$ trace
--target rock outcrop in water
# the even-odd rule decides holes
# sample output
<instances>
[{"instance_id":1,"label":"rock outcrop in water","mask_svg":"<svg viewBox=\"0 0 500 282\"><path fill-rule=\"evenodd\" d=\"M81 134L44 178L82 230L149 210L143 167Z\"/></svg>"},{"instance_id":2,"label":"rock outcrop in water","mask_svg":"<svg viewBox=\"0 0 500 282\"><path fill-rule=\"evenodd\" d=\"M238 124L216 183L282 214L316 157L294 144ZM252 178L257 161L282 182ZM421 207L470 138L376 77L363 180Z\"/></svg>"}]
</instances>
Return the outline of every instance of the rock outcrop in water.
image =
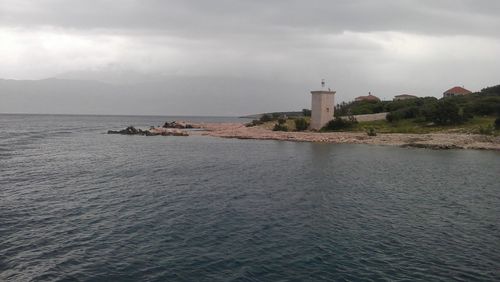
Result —
<instances>
[{"instance_id":1,"label":"rock outcrop in water","mask_svg":"<svg viewBox=\"0 0 500 282\"><path fill-rule=\"evenodd\" d=\"M171 122L165 122L165 125L164 123L163 128L168 128L185 129L190 129L194 128L193 125L182 121L173 121Z\"/></svg>"},{"instance_id":2,"label":"rock outcrop in water","mask_svg":"<svg viewBox=\"0 0 500 282\"><path fill-rule=\"evenodd\" d=\"M188 136L189 134L185 131L180 130L176 129L165 128L157 127L153 127L148 130L137 129L132 126L130 126L125 129L117 131L110 130L106 133L111 134L132 135L155 136Z\"/></svg>"},{"instance_id":3,"label":"rock outcrop in water","mask_svg":"<svg viewBox=\"0 0 500 282\"><path fill-rule=\"evenodd\" d=\"M130 126L125 129L117 131L110 130L106 133L110 134L114 134L131 135L143 135L148 136L152 134L147 130L136 129L135 127L131 126Z\"/></svg>"}]
</instances>

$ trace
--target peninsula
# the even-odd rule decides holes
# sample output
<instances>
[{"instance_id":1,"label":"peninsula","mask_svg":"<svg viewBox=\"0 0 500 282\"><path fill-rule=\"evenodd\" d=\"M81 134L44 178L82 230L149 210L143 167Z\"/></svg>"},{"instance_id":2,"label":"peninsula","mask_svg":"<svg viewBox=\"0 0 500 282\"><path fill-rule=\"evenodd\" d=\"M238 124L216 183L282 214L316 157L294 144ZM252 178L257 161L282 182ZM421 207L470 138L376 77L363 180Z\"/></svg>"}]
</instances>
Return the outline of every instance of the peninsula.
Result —
<instances>
[{"instance_id":1,"label":"peninsula","mask_svg":"<svg viewBox=\"0 0 500 282\"><path fill-rule=\"evenodd\" d=\"M341 144L359 144L388 145L406 147L412 147L436 149L475 149L496 150L500 151L500 136L495 136L463 133L441 132L422 134L394 133L380 133L375 136L370 136L365 132L316 132L312 131L292 132L274 131L268 128L265 124L260 126L248 127L240 123L205 123L203 124L195 124L192 126L204 129L203 131L194 131L191 135L201 135L226 138L249 139L272 140L304 142L315 142Z\"/></svg>"},{"instance_id":2,"label":"peninsula","mask_svg":"<svg viewBox=\"0 0 500 282\"><path fill-rule=\"evenodd\" d=\"M367 96L360 96L352 102L334 105L335 91L327 90L311 91L311 110L305 109L300 112L280 112L252 115L255 119L248 123L193 123L182 121L166 122L163 127L152 127L148 130L136 129L132 127L119 131L109 131L110 134L140 135L153 136L159 135L172 136L203 135L226 138L276 140L286 141L386 145L438 149L475 149L500 150L500 85L486 88L475 94L461 87L454 87L444 92L443 98L427 97L419 97L407 94L395 96L394 101L382 101L371 93ZM322 88L326 87L322 81Z\"/></svg>"},{"instance_id":3,"label":"peninsula","mask_svg":"<svg viewBox=\"0 0 500 282\"><path fill-rule=\"evenodd\" d=\"M360 96L352 102L333 105L336 92L331 90L312 91L311 110L304 109L302 117L296 115L289 117L284 113L259 114L259 119L245 125L236 123L199 124L195 126L206 130L196 134L227 138L280 140L291 141L337 143L386 145L439 149L479 149L500 150L500 85L484 88L475 94L461 87L454 87L444 92L442 100L432 97L419 97L412 95L396 95L393 101L382 101L371 93L367 96ZM322 80L322 90L326 86Z\"/></svg>"}]
</instances>

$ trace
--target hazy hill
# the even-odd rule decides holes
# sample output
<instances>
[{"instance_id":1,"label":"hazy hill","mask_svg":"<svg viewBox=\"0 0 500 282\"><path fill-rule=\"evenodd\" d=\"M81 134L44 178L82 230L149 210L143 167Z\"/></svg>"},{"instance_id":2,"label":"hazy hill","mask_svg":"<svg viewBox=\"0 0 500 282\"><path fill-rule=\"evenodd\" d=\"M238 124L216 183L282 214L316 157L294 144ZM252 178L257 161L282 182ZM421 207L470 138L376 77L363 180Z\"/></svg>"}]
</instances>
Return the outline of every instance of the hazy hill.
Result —
<instances>
[{"instance_id":1,"label":"hazy hill","mask_svg":"<svg viewBox=\"0 0 500 282\"><path fill-rule=\"evenodd\" d=\"M61 79L27 80L6 80L0 79L0 112L8 113L109 114L131 114L138 115L142 114L161 115L232 115L236 116L258 112L270 112L282 109L302 108L308 106L309 98L307 87L276 81L267 81L236 78L212 77L166 77L161 80L141 82L126 84L115 84L89 80ZM287 96L285 100L277 98Z\"/></svg>"}]
</instances>

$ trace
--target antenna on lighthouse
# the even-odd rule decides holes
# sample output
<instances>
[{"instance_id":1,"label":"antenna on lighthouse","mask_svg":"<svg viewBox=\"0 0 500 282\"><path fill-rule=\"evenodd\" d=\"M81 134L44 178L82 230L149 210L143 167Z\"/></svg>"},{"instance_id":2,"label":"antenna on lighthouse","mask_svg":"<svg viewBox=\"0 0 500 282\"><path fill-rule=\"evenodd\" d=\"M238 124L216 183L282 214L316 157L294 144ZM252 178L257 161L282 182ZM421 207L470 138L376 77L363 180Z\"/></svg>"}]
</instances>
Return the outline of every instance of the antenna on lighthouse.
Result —
<instances>
[{"instance_id":1,"label":"antenna on lighthouse","mask_svg":"<svg viewBox=\"0 0 500 282\"><path fill-rule=\"evenodd\" d=\"M322 88L326 87L325 86L325 80L323 79L322 78L321 83Z\"/></svg>"}]
</instances>

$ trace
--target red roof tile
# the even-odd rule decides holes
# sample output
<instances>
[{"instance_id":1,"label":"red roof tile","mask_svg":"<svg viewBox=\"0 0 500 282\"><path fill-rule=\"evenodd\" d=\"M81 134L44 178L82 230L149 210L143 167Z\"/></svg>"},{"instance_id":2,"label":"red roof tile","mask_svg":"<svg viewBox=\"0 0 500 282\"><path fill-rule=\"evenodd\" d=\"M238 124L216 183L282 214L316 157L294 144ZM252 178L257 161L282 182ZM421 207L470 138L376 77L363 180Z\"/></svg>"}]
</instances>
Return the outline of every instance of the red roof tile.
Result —
<instances>
[{"instance_id":1,"label":"red roof tile","mask_svg":"<svg viewBox=\"0 0 500 282\"><path fill-rule=\"evenodd\" d=\"M449 93L461 95L464 95L472 93L472 92L462 87L456 86L444 92L445 93Z\"/></svg>"},{"instance_id":2,"label":"red roof tile","mask_svg":"<svg viewBox=\"0 0 500 282\"><path fill-rule=\"evenodd\" d=\"M355 98L356 101L362 100L375 101L380 101L380 99L379 98L375 96L370 94L371 95L365 96L360 96Z\"/></svg>"}]
</instances>

